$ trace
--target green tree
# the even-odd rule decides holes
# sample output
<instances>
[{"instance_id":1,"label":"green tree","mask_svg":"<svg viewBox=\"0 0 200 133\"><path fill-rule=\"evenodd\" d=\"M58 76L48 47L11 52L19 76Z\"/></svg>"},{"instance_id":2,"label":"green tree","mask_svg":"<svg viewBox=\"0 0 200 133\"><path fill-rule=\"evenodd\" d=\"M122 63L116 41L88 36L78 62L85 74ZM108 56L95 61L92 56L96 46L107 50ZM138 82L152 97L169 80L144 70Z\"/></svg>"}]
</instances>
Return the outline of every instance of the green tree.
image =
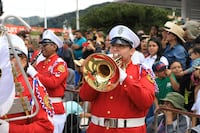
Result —
<instances>
[{"instance_id":1,"label":"green tree","mask_svg":"<svg viewBox=\"0 0 200 133\"><path fill-rule=\"evenodd\" d=\"M130 3L110 3L103 6L89 9L87 13L83 15L80 19L81 27L85 29L88 29L92 27L103 30L103 31L107 32L111 29L110 28L116 25L121 24L125 25L131 28L135 31L141 29L146 30L144 31L148 32L151 26L154 25L162 26L168 19L167 16L169 11L168 10L156 7L145 6L141 5L137 5Z\"/></svg>"},{"instance_id":2,"label":"green tree","mask_svg":"<svg viewBox=\"0 0 200 133\"><path fill-rule=\"evenodd\" d=\"M92 6L84 10L80 10L79 12L80 18L80 27L82 31L86 31L89 29L96 29L104 31L106 33L114 26L120 24L126 25L135 31L142 29L148 34L149 31L151 26L154 25L163 26L166 21L168 21L167 15L171 14L171 10L167 9L149 6L139 5L140 4L127 3L107 2L109 3L105 3L97 5ZM48 18L48 27L51 28L63 28L63 23L66 19L67 20L69 25L73 28L71 29L76 29L76 12L70 12L72 13L67 13L62 15L50 18ZM44 26L44 22L42 22L38 24L35 26L41 25L39 26Z\"/></svg>"}]
</instances>

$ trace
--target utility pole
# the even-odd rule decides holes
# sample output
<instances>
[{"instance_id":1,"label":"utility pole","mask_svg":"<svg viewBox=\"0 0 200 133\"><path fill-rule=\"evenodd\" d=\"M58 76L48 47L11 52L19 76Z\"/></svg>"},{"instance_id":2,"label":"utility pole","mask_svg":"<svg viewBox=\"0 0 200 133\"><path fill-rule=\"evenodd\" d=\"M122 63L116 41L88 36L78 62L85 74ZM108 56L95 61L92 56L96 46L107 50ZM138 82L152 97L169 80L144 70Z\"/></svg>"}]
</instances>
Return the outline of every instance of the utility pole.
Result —
<instances>
[{"instance_id":1,"label":"utility pole","mask_svg":"<svg viewBox=\"0 0 200 133\"><path fill-rule=\"evenodd\" d=\"M47 21L46 8L46 0L44 0L44 28L47 29Z\"/></svg>"},{"instance_id":2,"label":"utility pole","mask_svg":"<svg viewBox=\"0 0 200 133\"><path fill-rule=\"evenodd\" d=\"M76 0L76 30L79 30L80 29L79 18L79 11L78 4L78 0Z\"/></svg>"}]
</instances>

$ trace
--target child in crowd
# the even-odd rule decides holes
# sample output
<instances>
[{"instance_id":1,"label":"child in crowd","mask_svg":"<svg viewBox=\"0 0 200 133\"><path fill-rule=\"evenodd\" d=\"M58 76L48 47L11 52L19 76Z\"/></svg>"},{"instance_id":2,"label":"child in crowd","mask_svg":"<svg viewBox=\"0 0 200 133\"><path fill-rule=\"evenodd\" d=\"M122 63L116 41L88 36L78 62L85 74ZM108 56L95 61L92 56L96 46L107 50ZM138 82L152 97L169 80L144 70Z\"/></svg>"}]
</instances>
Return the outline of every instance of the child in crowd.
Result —
<instances>
[{"instance_id":1,"label":"child in crowd","mask_svg":"<svg viewBox=\"0 0 200 133\"><path fill-rule=\"evenodd\" d=\"M167 69L167 67L164 63L160 61L157 61L153 64L152 69L156 76L156 78L155 80L157 84L159 89L157 93L156 92L156 97L154 101L154 106L153 104L154 112L156 112L159 108L159 104L161 104L161 100L159 99L165 98L168 93L170 92L179 91L180 84L179 86L179 84L176 80L175 76L170 69ZM152 117L155 117L151 115L149 117L149 114L146 118L146 121L147 125L152 122Z\"/></svg>"},{"instance_id":2,"label":"child in crowd","mask_svg":"<svg viewBox=\"0 0 200 133\"><path fill-rule=\"evenodd\" d=\"M199 47L198 45L194 47L189 50L189 52L188 52L190 57L192 61L191 67L190 67L187 69L181 72L181 75L191 74L195 69L196 66L200 65L200 45Z\"/></svg>"},{"instance_id":3,"label":"child in crowd","mask_svg":"<svg viewBox=\"0 0 200 133\"><path fill-rule=\"evenodd\" d=\"M179 93L183 95L185 99L185 108L189 111L190 111L192 106L194 102L193 92L194 86L193 84L192 86L192 83L190 79L190 75L192 74L183 75L185 76L181 75L182 70L183 71L182 65L179 61L175 61L170 65L170 69L174 74L179 84L180 84Z\"/></svg>"},{"instance_id":4,"label":"child in crowd","mask_svg":"<svg viewBox=\"0 0 200 133\"><path fill-rule=\"evenodd\" d=\"M152 68L156 76L156 79L155 79L159 89L159 91L156 95L155 101L154 102L156 107L155 111L156 110L159 108L160 100L160 99L165 98L168 93L171 92L177 91L178 93L180 85L177 81L174 75L170 69L167 69L166 65L163 62L159 61L153 64Z\"/></svg>"},{"instance_id":5,"label":"child in crowd","mask_svg":"<svg viewBox=\"0 0 200 133\"><path fill-rule=\"evenodd\" d=\"M180 72L184 71L183 70L182 65L179 61L174 61L170 66L170 70L173 72L177 79L181 78L182 76L181 77Z\"/></svg>"}]
</instances>

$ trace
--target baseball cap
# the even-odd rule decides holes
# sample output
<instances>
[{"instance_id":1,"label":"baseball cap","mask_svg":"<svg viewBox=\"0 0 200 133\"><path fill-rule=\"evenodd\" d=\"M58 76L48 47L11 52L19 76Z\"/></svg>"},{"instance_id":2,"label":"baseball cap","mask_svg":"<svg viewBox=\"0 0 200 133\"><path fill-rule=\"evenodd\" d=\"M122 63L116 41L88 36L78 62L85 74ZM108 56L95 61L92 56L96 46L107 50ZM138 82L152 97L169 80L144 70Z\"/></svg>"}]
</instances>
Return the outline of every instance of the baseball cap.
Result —
<instances>
[{"instance_id":1,"label":"baseball cap","mask_svg":"<svg viewBox=\"0 0 200 133\"><path fill-rule=\"evenodd\" d=\"M152 67L152 70L155 72L160 72L164 71L167 67L163 62L159 61L157 62L155 62Z\"/></svg>"}]
</instances>

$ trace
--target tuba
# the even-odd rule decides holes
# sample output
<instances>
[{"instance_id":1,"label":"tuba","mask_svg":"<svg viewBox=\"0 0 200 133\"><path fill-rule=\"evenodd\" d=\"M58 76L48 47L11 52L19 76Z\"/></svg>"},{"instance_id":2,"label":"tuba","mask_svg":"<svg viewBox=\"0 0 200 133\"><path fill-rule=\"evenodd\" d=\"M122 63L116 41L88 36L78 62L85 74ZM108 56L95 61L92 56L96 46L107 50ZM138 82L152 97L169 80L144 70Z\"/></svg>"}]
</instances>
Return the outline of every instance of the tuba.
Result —
<instances>
[{"instance_id":1,"label":"tuba","mask_svg":"<svg viewBox=\"0 0 200 133\"><path fill-rule=\"evenodd\" d=\"M96 53L89 55L86 59L83 65L83 76L85 80L91 87L100 92L108 92L112 90L118 85L119 81L119 71L118 67L121 63L121 56L113 56L112 58L107 55L100 53Z\"/></svg>"}]
</instances>

